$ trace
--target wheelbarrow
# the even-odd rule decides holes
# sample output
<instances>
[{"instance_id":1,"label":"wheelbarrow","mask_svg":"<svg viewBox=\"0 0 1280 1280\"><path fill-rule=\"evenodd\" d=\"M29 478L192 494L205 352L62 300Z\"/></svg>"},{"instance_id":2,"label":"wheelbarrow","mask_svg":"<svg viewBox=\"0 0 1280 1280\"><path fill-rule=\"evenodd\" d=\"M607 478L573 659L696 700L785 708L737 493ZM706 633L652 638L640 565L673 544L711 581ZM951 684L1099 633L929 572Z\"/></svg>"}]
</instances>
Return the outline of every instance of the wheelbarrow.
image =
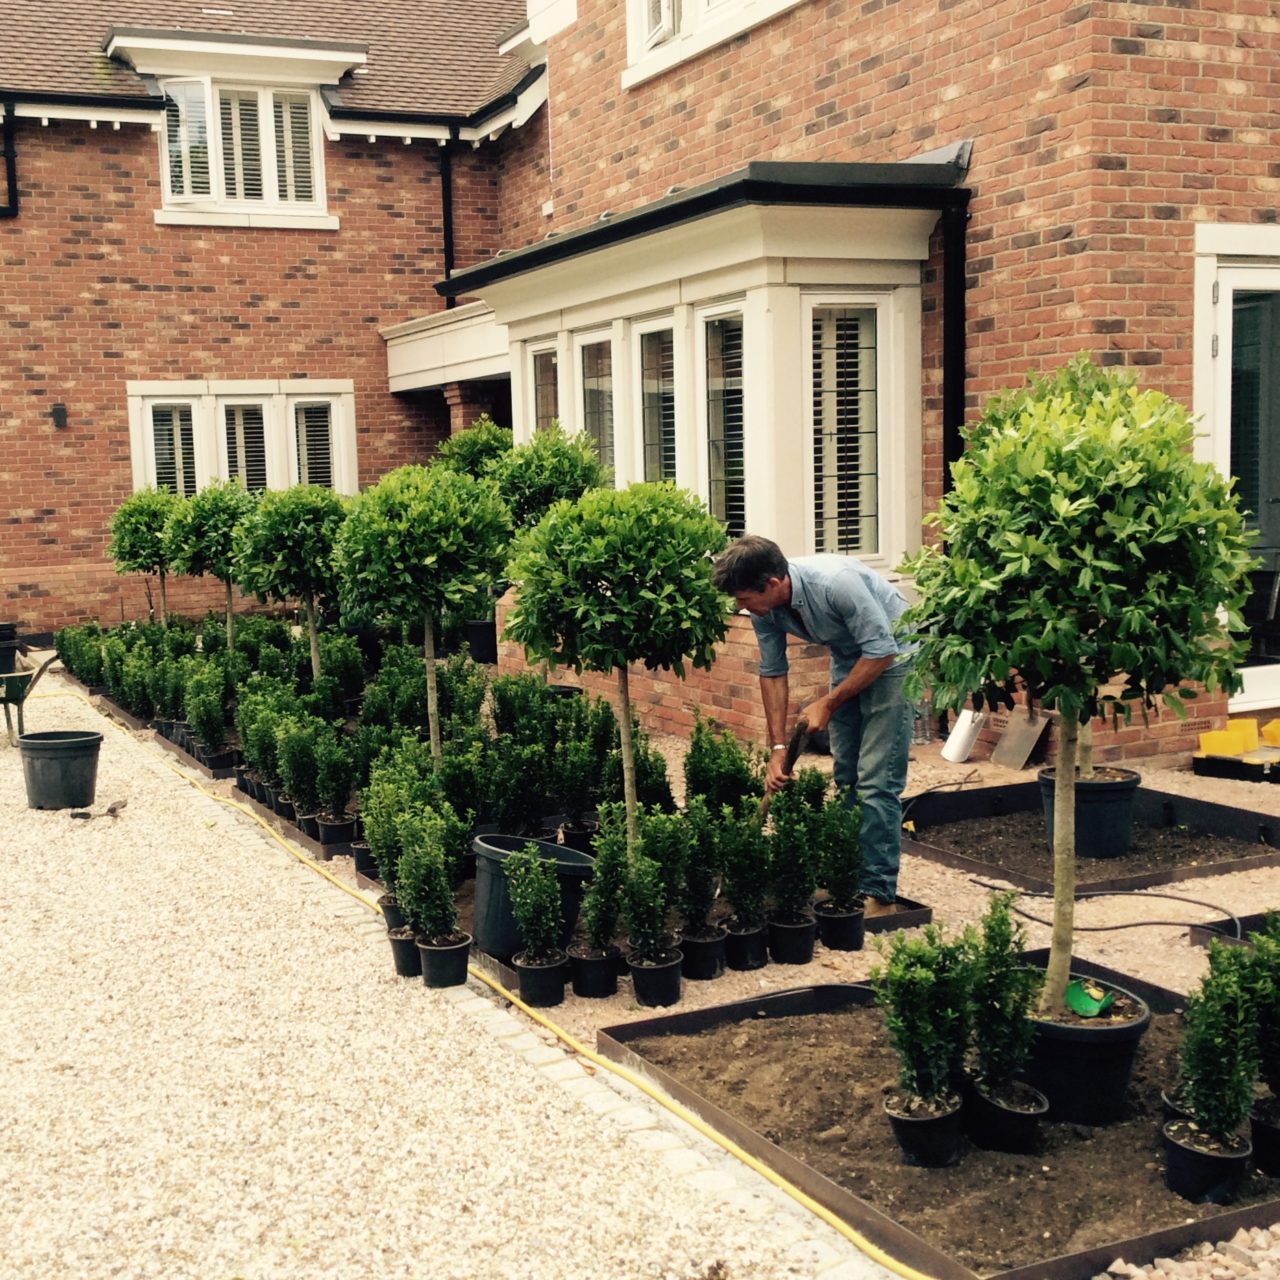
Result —
<instances>
[{"instance_id":1,"label":"wheelbarrow","mask_svg":"<svg viewBox=\"0 0 1280 1280\"><path fill-rule=\"evenodd\" d=\"M11 746L18 747L18 738L24 734L23 705L42 675L59 658L56 653L37 667L29 665L24 669L0 675L0 702L3 706L8 740ZM19 666L30 661L19 653L17 660ZM16 732L14 724L14 711L16 711Z\"/></svg>"}]
</instances>

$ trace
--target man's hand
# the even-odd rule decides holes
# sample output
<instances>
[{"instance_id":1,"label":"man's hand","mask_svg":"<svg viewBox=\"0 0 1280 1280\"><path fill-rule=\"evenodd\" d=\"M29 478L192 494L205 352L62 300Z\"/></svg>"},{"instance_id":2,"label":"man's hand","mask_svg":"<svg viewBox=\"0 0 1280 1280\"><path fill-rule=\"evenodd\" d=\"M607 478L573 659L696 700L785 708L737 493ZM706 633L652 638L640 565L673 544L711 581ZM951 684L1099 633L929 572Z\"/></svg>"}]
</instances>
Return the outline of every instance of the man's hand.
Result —
<instances>
[{"instance_id":1,"label":"man's hand","mask_svg":"<svg viewBox=\"0 0 1280 1280\"><path fill-rule=\"evenodd\" d=\"M792 780L793 774L783 772L786 752L780 749L770 753L765 779L766 794L773 795L785 787Z\"/></svg>"},{"instance_id":2,"label":"man's hand","mask_svg":"<svg viewBox=\"0 0 1280 1280\"><path fill-rule=\"evenodd\" d=\"M813 733L826 729L833 713L834 709L829 697L825 696L816 700L799 712L799 718L807 722L808 732Z\"/></svg>"}]
</instances>

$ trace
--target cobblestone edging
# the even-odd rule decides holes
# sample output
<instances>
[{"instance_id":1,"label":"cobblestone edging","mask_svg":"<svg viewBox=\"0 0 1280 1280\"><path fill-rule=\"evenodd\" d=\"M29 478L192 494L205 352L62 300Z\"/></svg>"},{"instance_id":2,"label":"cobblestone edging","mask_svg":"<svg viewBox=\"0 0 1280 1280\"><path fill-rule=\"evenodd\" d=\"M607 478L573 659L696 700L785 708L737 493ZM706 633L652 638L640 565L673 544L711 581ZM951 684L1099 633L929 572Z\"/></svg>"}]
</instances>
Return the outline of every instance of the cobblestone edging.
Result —
<instances>
[{"instance_id":1,"label":"cobblestone edging","mask_svg":"<svg viewBox=\"0 0 1280 1280\"><path fill-rule=\"evenodd\" d=\"M1158 1257L1148 1266L1133 1265L1118 1257L1105 1271L1095 1276L1093 1280L1280 1280L1280 1222L1268 1228L1241 1228L1228 1240L1212 1244L1206 1242L1190 1246L1173 1257Z\"/></svg>"}]
</instances>

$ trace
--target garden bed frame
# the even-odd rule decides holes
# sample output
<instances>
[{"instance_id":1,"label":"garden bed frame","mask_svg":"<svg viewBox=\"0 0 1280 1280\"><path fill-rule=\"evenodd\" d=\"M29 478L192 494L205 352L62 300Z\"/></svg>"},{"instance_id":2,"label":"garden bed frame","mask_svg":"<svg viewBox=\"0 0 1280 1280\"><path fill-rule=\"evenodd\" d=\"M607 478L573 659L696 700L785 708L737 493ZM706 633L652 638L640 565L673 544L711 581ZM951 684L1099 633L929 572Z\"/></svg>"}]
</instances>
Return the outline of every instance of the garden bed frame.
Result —
<instances>
[{"instance_id":1,"label":"garden bed frame","mask_svg":"<svg viewBox=\"0 0 1280 1280\"><path fill-rule=\"evenodd\" d=\"M1280 821L1248 811L1139 787L1135 796L1134 824L1153 826L1185 826L1196 832L1230 837L1265 846L1269 851L1256 856L1119 877L1104 877L1106 859L1095 859L1100 869L1099 879L1086 880L1082 876L1076 887L1077 894L1126 891L1280 865ZM1009 870L1000 866L928 844L928 828L973 819L1042 810L1040 784L1033 781L957 792L932 791L904 801L904 817L916 825L915 837L903 836L902 846L905 852L973 874L996 878L1021 888L1052 894L1052 880Z\"/></svg>"},{"instance_id":2,"label":"garden bed frame","mask_svg":"<svg viewBox=\"0 0 1280 1280\"><path fill-rule=\"evenodd\" d=\"M597 1034L597 1048L606 1057L657 1084L666 1093L895 1258L937 1280L1085 1280L1105 1270L1118 1256L1136 1262L1170 1254L1203 1240L1230 1238L1239 1228L1267 1227L1280 1218L1280 1198L1233 1210L982 1277L912 1231L809 1166L629 1047L631 1042L650 1036L698 1032L713 1026L750 1019L817 1014L873 1002L870 984L856 983L804 987L720 1005L603 1028ZM1183 1007L1184 997L1088 961L1072 959L1071 971L1122 986L1145 999L1154 1012L1169 1013ZM1026 960L1043 965L1048 950L1027 952Z\"/></svg>"},{"instance_id":3,"label":"garden bed frame","mask_svg":"<svg viewBox=\"0 0 1280 1280\"><path fill-rule=\"evenodd\" d=\"M1249 946L1248 934L1262 931L1265 925L1266 912L1235 917L1223 917L1206 922L1190 925L1189 938L1193 945L1207 947L1212 940L1234 946Z\"/></svg>"}]
</instances>

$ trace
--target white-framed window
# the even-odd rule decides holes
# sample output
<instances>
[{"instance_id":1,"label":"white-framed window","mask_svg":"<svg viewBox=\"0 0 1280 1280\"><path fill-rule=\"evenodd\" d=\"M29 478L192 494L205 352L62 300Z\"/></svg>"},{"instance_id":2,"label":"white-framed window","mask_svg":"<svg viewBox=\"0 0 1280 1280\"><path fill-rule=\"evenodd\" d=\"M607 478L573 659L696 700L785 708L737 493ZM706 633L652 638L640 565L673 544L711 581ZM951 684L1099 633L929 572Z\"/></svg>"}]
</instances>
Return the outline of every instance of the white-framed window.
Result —
<instances>
[{"instance_id":1,"label":"white-framed window","mask_svg":"<svg viewBox=\"0 0 1280 1280\"><path fill-rule=\"evenodd\" d=\"M607 334L580 335L576 340L579 401L579 421L583 432L592 442L602 465L611 469L615 466L615 432L613 347L611 336Z\"/></svg>"},{"instance_id":2,"label":"white-framed window","mask_svg":"<svg viewBox=\"0 0 1280 1280\"><path fill-rule=\"evenodd\" d=\"M622 76L623 87L629 87L661 73L801 4L805 0L627 0L628 65Z\"/></svg>"},{"instance_id":3,"label":"white-framed window","mask_svg":"<svg viewBox=\"0 0 1280 1280\"><path fill-rule=\"evenodd\" d=\"M533 397L533 421L535 431L544 429L559 420L559 352L555 346L531 349L531 385Z\"/></svg>"},{"instance_id":4,"label":"white-framed window","mask_svg":"<svg viewBox=\"0 0 1280 1280\"><path fill-rule=\"evenodd\" d=\"M659 320L635 326L637 384L638 400L636 420L639 424L642 461L641 474L645 482L675 481L677 477L677 448L675 353L674 329L670 320Z\"/></svg>"},{"instance_id":5,"label":"white-framed window","mask_svg":"<svg viewBox=\"0 0 1280 1280\"><path fill-rule=\"evenodd\" d=\"M157 221L204 221L216 224L269 225L337 225L326 216L321 110L317 95L309 89L272 87L195 77L162 81L166 102L162 139L163 209L157 213Z\"/></svg>"},{"instance_id":6,"label":"white-framed window","mask_svg":"<svg viewBox=\"0 0 1280 1280\"><path fill-rule=\"evenodd\" d=\"M224 382L198 380L181 382L131 382L127 384L134 487L159 486L189 496L215 479L238 479L250 490L286 488L297 483L317 484L345 494L356 493L358 483L353 385L350 380L272 380Z\"/></svg>"},{"instance_id":7,"label":"white-framed window","mask_svg":"<svg viewBox=\"0 0 1280 1280\"><path fill-rule=\"evenodd\" d=\"M746 533L745 407L744 348L745 323L741 310L700 316L701 413L706 452L706 497L710 513L723 523L730 538Z\"/></svg>"}]
</instances>

